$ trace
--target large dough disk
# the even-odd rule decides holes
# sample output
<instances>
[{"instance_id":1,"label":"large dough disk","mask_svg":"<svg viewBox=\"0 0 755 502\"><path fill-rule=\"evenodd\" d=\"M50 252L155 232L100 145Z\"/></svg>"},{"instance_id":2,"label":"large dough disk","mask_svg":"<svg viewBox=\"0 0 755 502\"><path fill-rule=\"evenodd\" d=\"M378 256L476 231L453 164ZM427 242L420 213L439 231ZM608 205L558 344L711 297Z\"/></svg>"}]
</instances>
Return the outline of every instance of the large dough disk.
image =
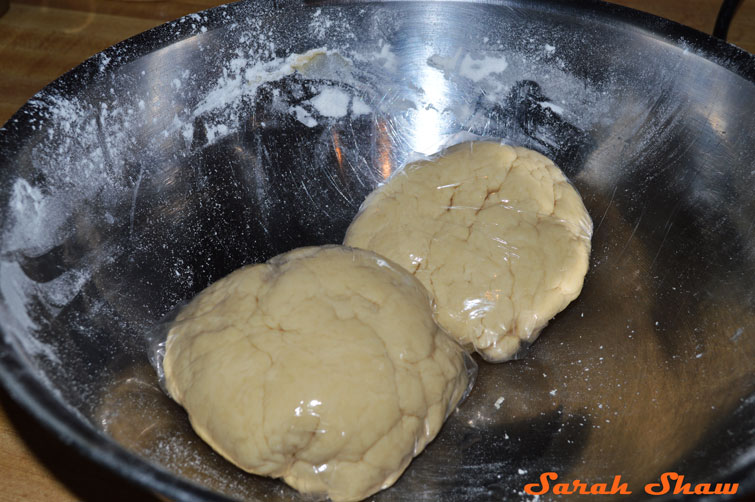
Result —
<instances>
[{"instance_id":1,"label":"large dough disk","mask_svg":"<svg viewBox=\"0 0 755 502\"><path fill-rule=\"evenodd\" d=\"M394 483L410 462L436 435L450 410L456 406L470 383L463 349L435 324L427 291L413 276L371 252L336 246L297 249L265 263L242 268L207 288L180 312L168 335L163 365L169 394L187 409L194 430L224 457L248 472L281 478L303 493L326 494L335 501L359 500Z\"/></svg>"},{"instance_id":2,"label":"large dough disk","mask_svg":"<svg viewBox=\"0 0 755 502\"><path fill-rule=\"evenodd\" d=\"M462 342L470 344L488 360L498 362L512 358L524 343L531 343L550 319L579 295L588 266L592 222L578 194L559 169L546 157L529 149L490 142L471 142L454 146L439 158L409 164L371 194L346 233L345 244L375 251L411 271L435 295L438 323Z\"/></svg>"}]
</instances>

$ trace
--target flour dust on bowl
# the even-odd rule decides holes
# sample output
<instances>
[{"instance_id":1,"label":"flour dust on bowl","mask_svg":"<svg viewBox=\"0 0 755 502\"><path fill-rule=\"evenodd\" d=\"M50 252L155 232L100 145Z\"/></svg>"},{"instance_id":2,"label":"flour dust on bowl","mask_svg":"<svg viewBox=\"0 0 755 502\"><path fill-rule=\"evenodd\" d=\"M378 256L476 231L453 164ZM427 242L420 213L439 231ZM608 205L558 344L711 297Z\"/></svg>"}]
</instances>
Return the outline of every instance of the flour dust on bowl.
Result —
<instances>
[{"instance_id":1,"label":"flour dust on bowl","mask_svg":"<svg viewBox=\"0 0 755 502\"><path fill-rule=\"evenodd\" d=\"M665 20L593 2L497 2L493 4L404 2L306 5L296 2L241 2L184 18L128 40L92 58L40 92L0 130L0 203L3 207L0 252L0 320L3 332L0 377L13 396L68 443L128 478L176 500L297 500L302 498L279 481L245 474L218 456L193 433L183 410L162 392L148 357L147 333L177 305L235 269L305 245L339 243L366 195L416 154L430 155L461 131L538 150L555 161L578 190L594 223L590 266L581 295L552 321L522 359L500 364L480 363L477 383L468 398L393 487L374 496L375 500L454 500L531 499L523 487L554 471L562 481L612 482L618 474L632 492L620 500L652 498L643 488L671 471L694 483L737 482L740 494L755 490L755 283L755 141L755 57Z\"/></svg>"}]
</instances>

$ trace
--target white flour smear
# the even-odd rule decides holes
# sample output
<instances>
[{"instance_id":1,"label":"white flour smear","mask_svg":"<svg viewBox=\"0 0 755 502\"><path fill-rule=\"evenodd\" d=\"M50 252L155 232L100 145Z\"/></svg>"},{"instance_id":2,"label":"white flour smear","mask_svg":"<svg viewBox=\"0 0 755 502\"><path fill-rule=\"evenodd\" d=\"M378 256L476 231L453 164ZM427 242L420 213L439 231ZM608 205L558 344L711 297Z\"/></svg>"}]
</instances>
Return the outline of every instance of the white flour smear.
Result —
<instances>
[{"instance_id":1,"label":"white flour smear","mask_svg":"<svg viewBox=\"0 0 755 502\"><path fill-rule=\"evenodd\" d=\"M350 96L343 91L337 88L323 88L318 95L311 99L310 102L320 114L326 117L339 118L346 116L348 113L348 108L350 100Z\"/></svg>"}]
</instances>

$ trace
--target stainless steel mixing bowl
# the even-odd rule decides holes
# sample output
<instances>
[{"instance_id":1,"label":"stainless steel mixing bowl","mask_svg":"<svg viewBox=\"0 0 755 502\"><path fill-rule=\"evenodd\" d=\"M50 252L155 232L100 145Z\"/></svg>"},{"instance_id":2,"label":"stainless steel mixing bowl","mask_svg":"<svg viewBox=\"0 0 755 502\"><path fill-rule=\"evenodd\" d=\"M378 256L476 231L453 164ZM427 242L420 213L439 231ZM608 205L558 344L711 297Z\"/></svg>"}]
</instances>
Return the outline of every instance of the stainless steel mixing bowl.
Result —
<instances>
[{"instance_id":1,"label":"stainless steel mixing bowl","mask_svg":"<svg viewBox=\"0 0 755 502\"><path fill-rule=\"evenodd\" d=\"M647 498L642 486L674 471L694 482L737 481L743 494L755 485L755 160L755 58L729 45L667 21L599 2L489 2L298 3L245 1L183 18L107 49L45 88L0 130L0 204L3 208L0 259L1 378L13 397L76 448L127 477L175 500L296 500L298 495L279 482L241 473L211 451L191 431L184 413L161 392L148 358L148 335L166 312L233 268L303 245L339 242L366 194L415 152L430 153L462 130L531 147L555 158L579 189L596 224L591 265L582 295L552 322L523 359L501 365L482 364L476 389L394 487L376 496L376 500L492 500L530 498L522 488L550 470L566 481L610 482L619 474L634 493L621 500Z\"/></svg>"}]
</instances>

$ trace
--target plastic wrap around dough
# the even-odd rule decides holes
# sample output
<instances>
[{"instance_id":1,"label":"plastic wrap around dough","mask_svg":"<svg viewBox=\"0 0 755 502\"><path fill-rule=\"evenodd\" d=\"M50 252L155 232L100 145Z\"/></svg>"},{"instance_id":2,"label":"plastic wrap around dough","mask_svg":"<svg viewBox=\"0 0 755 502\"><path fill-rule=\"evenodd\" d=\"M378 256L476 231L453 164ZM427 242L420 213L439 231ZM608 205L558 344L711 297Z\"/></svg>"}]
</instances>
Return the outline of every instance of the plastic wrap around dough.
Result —
<instances>
[{"instance_id":1,"label":"plastic wrap around dough","mask_svg":"<svg viewBox=\"0 0 755 502\"><path fill-rule=\"evenodd\" d=\"M493 142L467 142L453 146L435 158L410 163L369 195L346 233L345 245L372 250L394 261L414 274L435 296L437 321L463 344L470 344L488 361L499 362L513 358L523 346L532 343L549 320L579 295L588 266L593 223L578 193L552 161L535 151Z\"/></svg>"},{"instance_id":2,"label":"plastic wrap around dough","mask_svg":"<svg viewBox=\"0 0 755 502\"><path fill-rule=\"evenodd\" d=\"M461 346L435 323L429 293L412 275L372 252L340 246L300 248L261 264L243 267L205 289L179 312L168 333L163 364L166 388L171 396L186 409L195 432L218 452L241 469L257 474L280 478L300 492L327 496L336 501L359 500L393 484L416 455L435 437L446 418L471 387L477 367Z\"/></svg>"}]
</instances>

